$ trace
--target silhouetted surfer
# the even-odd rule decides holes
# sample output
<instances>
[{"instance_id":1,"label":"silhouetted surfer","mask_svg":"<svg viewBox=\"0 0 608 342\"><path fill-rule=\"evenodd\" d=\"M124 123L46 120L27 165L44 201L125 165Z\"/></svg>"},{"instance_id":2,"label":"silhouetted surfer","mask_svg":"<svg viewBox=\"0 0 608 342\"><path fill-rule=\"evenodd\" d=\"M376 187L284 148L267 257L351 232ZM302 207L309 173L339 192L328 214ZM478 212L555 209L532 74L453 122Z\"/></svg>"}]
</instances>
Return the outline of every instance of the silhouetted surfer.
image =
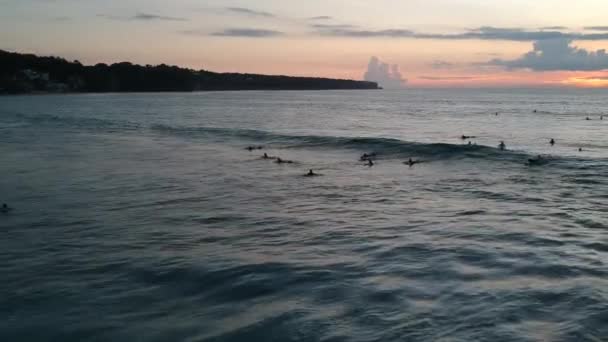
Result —
<instances>
[{"instance_id":1,"label":"silhouetted surfer","mask_svg":"<svg viewBox=\"0 0 608 342\"><path fill-rule=\"evenodd\" d=\"M246 149L251 152L252 151L256 148L252 146L248 146Z\"/></svg>"},{"instance_id":2,"label":"silhouetted surfer","mask_svg":"<svg viewBox=\"0 0 608 342\"><path fill-rule=\"evenodd\" d=\"M588 117L586 117L586 120L588 121L592 120Z\"/></svg>"},{"instance_id":3,"label":"silhouetted surfer","mask_svg":"<svg viewBox=\"0 0 608 342\"><path fill-rule=\"evenodd\" d=\"M581 148L578 149L579 152L583 152L583 149Z\"/></svg>"},{"instance_id":4,"label":"silhouetted surfer","mask_svg":"<svg viewBox=\"0 0 608 342\"><path fill-rule=\"evenodd\" d=\"M365 161L370 160L377 155L375 154L377 153L373 153L367 154L369 153L365 153L360 157L360 161Z\"/></svg>"},{"instance_id":5,"label":"silhouetted surfer","mask_svg":"<svg viewBox=\"0 0 608 342\"><path fill-rule=\"evenodd\" d=\"M409 160L403 163L410 166L411 167L417 164L422 163L422 162L418 160L414 160L410 158L409 159Z\"/></svg>"},{"instance_id":6,"label":"silhouetted surfer","mask_svg":"<svg viewBox=\"0 0 608 342\"><path fill-rule=\"evenodd\" d=\"M308 173L303 176L310 177L320 176L320 174L315 173L311 168Z\"/></svg>"},{"instance_id":7,"label":"silhouetted surfer","mask_svg":"<svg viewBox=\"0 0 608 342\"><path fill-rule=\"evenodd\" d=\"M367 166L371 167L374 166L374 162L370 159L366 160L368 161Z\"/></svg>"},{"instance_id":8,"label":"silhouetted surfer","mask_svg":"<svg viewBox=\"0 0 608 342\"><path fill-rule=\"evenodd\" d=\"M535 158L528 159L528 164L531 165L538 165L544 162L545 161L543 157L540 155L539 155Z\"/></svg>"},{"instance_id":9,"label":"silhouetted surfer","mask_svg":"<svg viewBox=\"0 0 608 342\"><path fill-rule=\"evenodd\" d=\"M2 206L0 210L0 212L5 213L7 213L13 209L9 207L8 206L5 202L3 205L2 203Z\"/></svg>"},{"instance_id":10,"label":"silhouetted surfer","mask_svg":"<svg viewBox=\"0 0 608 342\"><path fill-rule=\"evenodd\" d=\"M533 113L537 113L538 112L535 108L533 111Z\"/></svg>"},{"instance_id":11,"label":"silhouetted surfer","mask_svg":"<svg viewBox=\"0 0 608 342\"><path fill-rule=\"evenodd\" d=\"M553 146L555 145L555 140L552 138L550 141L550 145Z\"/></svg>"},{"instance_id":12,"label":"silhouetted surfer","mask_svg":"<svg viewBox=\"0 0 608 342\"><path fill-rule=\"evenodd\" d=\"M272 157L268 156L267 152L266 154L265 152L262 158L265 159L275 159Z\"/></svg>"},{"instance_id":13,"label":"silhouetted surfer","mask_svg":"<svg viewBox=\"0 0 608 342\"><path fill-rule=\"evenodd\" d=\"M500 150L505 150L506 148L506 143L505 145L504 141L501 141L498 147L499 147Z\"/></svg>"},{"instance_id":14,"label":"silhouetted surfer","mask_svg":"<svg viewBox=\"0 0 608 342\"><path fill-rule=\"evenodd\" d=\"M293 161L288 160L284 160L280 158L277 158L276 161L276 163L281 164L293 164Z\"/></svg>"}]
</instances>

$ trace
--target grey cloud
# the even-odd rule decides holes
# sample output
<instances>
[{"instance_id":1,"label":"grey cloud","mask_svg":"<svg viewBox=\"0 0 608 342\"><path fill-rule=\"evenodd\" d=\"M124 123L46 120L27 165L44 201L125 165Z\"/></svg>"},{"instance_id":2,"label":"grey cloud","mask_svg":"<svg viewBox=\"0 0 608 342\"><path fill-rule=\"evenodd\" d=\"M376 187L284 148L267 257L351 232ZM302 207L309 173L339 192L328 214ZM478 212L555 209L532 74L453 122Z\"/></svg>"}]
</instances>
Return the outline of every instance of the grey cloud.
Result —
<instances>
[{"instance_id":1,"label":"grey cloud","mask_svg":"<svg viewBox=\"0 0 608 342\"><path fill-rule=\"evenodd\" d=\"M608 76L588 76L590 77L585 77L581 79L588 80L595 80L608 81Z\"/></svg>"},{"instance_id":2,"label":"grey cloud","mask_svg":"<svg viewBox=\"0 0 608 342\"><path fill-rule=\"evenodd\" d=\"M564 26L549 26L545 27L541 27L540 30L567 30L568 28Z\"/></svg>"},{"instance_id":3,"label":"grey cloud","mask_svg":"<svg viewBox=\"0 0 608 342\"><path fill-rule=\"evenodd\" d=\"M100 17L111 20L124 21L134 20L137 21L187 21L187 18L166 16L159 15L139 12L134 15L135 16L129 17L125 17L113 15L103 14L97 14L97 17Z\"/></svg>"},{"instance_id":4,"label":"grey cloud","mask_svg":"<svg viewBox=\"0 0 608 342\"><path fill-rule=\"evenodd\" d=\"M552 31L538 30L532 31L516 28L499 28L487 26L468 30L462 33L448 34L422 33L404 29L372 30L362 30L338 28L332 29L320 29L317 34L328 36L361 38L371 38L378 37L401 38L428 39L451 40L492 40L515 41L534 41L554 39L591 40L604 40L608 39L608 33L585 34L581 33L568 33L557 31Z\"/></svg>"},{"instance_id":5,"label":"grey cloud","mask_svg":"<svg viewBox=\"0 0 608 342\"><path fill-rule=\"evenodd\" d=\"M454 67L454 64L446 61L439 60L435 60L430 64L432 68L437 69L450 69Z\"/></svg>"},{"instance_id":6,"label":"grey cloud","mask_svg":"<svg viewBox=\"0 0 608 342\"><path fill-rule=\"evenodd\" d=\"M408 30L382 30L378 31L364 30L342 29L338 28L336 29L331 29L319 30L319 34L326 36L348 37L363 38L381 37L404 38L413 38L416 34L415 32Z\"/></svg>"},{"instance_id":7,"label":"grey cloud","mask_svg":"<svg viewBox=\"0 0 608 342\"><path fill-rule=\"evenodd\" d=\"M187 19L186 18L178 17L165 16L140 12L134 16L130 18L133 20L152 21L156 20L167 21L187 21Z\"/></svg>"},{"instance_id":8,"label":"grey cloud","mask_svg":"<svg viewBox=\"0 0 608 342\"><path fill-rule=\"evenodd\" d=\"M382 87L390 89L397 89L402 88L406 85L407 81L402 75L397 64L390 65L381 61L376 57L371 57L367 70L363 78L367 81L376 82Z\"/></svg>"},{"instance_id":9,"label":"grey cloud","mask_svg":"<svg viewBox=\"0 0 608 342\"><path fill-rule=\"evenodd\" d=\"M423 76L422 76L417 77L420 79L435 81L450 80L468 80L477 79L474 77L460 76L446 77Z\"/></svg>"},{"instance_id":10,"label":"grey cloud","mask_svg":"<svg viewBox=\"0 0 608 342\"><path fill-rule=\"evenodd\" d=\"M255 10L247 8L239 7L227 7L226 10L227 10L234 13L251 16L264 17L270 18L271 17L275 17L275 15L271 13L268 12Z\"/></svg>"},{"instance_id":11,"label":"grey cloud","mask_svg":"<svg viewBox=\"0 0 608 342\"><path fill-rule=\"evenodd\" d=\"M356 27L357 26L346 24L314 24L310 26L315 29L322 30L334 30L351 29Z\"/></svg>"},{"instance_id":12,"label":"grey cloud","mask_svg":"<svg viewBox=\"0 0 608 342\"><path fill-rule=\"evenodd\" d=\"M589 27L584 27L585 30L596 31L608 31L608 26L587 26Z\"/></svg>"},{"instance_id":13,"label":"grey cloud","mask_svg":"<svg viewBox=\"0 0 608 342\"><path fill-rule=\"evenodd\" d=\"M539 41L534 42L533 50L516 59L512 60L494 59L487 63L488 65L501 66L510 69L529 69L535 71L584 71L603 70L608 69L608 55L605 50L590 51L572 46L572 39L558 39Z\"/></svg>"},{"instance_id":14,"label":"grey cloud","mask_svg":"<svg viewBox=\"0 0 608 342\"><path fill-rule=\"evenodd\" d=\"M330 16L317 16L315 17L307 18L310 20L321 20L319 21L326 20L331 20L334 18Z\"/></svg>"},{"instance_id":15,"label":"grey cloud","mask_svg":"<svg viewBox=\"0 0 608 342\"><path fill-rule=\"evenodd\" d=\"M226 29L222 31L211 33L212 36L235 37L239 37L260 38L280 36L285 33L279 31L262 29L244 28L229 28L231 29ZM184 31L185 33L189 31ZM194 30L190 32L195 32Z\"/></svg>"}]
</instances>

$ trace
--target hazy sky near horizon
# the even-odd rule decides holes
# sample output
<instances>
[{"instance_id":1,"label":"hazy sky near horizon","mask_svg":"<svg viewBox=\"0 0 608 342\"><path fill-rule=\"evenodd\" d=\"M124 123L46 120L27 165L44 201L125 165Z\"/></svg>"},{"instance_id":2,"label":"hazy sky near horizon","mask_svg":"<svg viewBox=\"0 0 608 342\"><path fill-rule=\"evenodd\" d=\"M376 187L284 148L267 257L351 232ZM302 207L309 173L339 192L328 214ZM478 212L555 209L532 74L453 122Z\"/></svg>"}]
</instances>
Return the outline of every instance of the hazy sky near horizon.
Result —
<instances>
[{"instance_id":1,"label":"hazy sky near horizon","mask_svg":"<svg viewBox=\"0 0 608 342\"><path fill-rule=\"evenodd\" d=\"M129 61L144 64L165 63L210 70L350 78L361 79L365 76L388 86L405 85L426 87L441 86L608 86L608 56L603 49L608 48L608 0L315 0L297 1L275 0L23 0L0 0L0 49L49 55L58 55L87 63Z\"/></svg>"}]
</instances>

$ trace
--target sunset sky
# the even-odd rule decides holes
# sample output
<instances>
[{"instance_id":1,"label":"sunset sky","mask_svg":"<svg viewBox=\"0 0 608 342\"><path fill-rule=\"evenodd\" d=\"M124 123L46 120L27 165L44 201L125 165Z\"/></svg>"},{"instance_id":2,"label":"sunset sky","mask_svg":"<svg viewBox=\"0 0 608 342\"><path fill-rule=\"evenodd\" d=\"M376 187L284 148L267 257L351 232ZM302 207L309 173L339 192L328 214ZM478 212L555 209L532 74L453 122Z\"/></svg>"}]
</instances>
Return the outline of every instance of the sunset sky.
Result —
<instances>
[{"instance_id":1,"label":"sunset sky","mask_svg":"<svg viewBox=\"0 0 608 342\"><path fill-rule=\"evenodd\" d=\"M144 64L164 63L216 71L244 72L363 79L365 75L387 87L567 86L608 87L608 55L603 49L608 49L608 0L305 0L57 0L0 0L0 49L49 55L57 55L87 63L127 61Z\"/></svg>"}]
</instances>

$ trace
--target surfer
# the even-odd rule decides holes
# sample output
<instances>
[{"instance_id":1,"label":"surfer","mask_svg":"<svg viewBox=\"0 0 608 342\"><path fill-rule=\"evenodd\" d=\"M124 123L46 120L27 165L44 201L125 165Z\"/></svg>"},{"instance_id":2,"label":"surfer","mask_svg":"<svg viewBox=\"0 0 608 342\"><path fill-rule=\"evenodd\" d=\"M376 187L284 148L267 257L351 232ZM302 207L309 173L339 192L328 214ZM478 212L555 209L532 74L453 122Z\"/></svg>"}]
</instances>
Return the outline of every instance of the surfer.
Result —
<instances>
[{"instance_id":1,"label":"surfer","mask_svg":"<svg viewBox=\"0 0 608 342\"><path fill-rule=\"evenodd\" d=\"M2 206L0 210L0 212L5 213L7 213L13 209L9 207L8 206L5 202L3 205L2 203Z\"/></svg>"},{"instance_id":2,"label":"surfer","mask_svg":"<svg viewBox=\"0 0 608 342\"><path fill-rule=\"evenodd\" d=\"M365 153L360 157L360 161L366 161L371 159L375 157L376 157L376 153L372 152L373 153Z\"/></svg>"},{"instance_id":3,"label":"surfer","mask_svg":"<svg viewBox=\"0 0 608 342\"><path fill-rule=\"evenodd\" d=\"M583 152L583 149L581 148L578 149L579 152Z\"/></svg>"},{"instance_id":4,"label":"surfer","mask_svg":"<svg viewBox=\"0 0 608 342\"><path fill-rule=\"evenodd\" d=\"M550 141L550 145L553 146L555 145L555 140L552 138Z\"/></svg>"},{"instance_id":5,"label":"surfer","mask_svg":"<svg viewBox=\"0 0 608 342\"><path fill-rule=\"evenodd\" d=\"M275 159L275 158L270 156L266 153L264 153L264 156L263 154L262 159Z\"/></svg>"},{"instance_id":6,"label":"surfer","mask_svg":"<svg viewBox=\"0 0 608 342\"><path fill-rule=\"evenodd\" d=\"M536 158L532 158L528 159L528 164L531 165L538 165L544 162L544 158L540 155L539 154Z\"/></svg>"},{"instance_id":7,"label":"surfer","mask_svg":"<svg viewBox=\"0 0 608 342\"><path fill-rule=\"evenodd\" d=\"M289 160L284 160L280 158L277 158L276 161L276 163L281 164L293 164L293 161Z\"/></svg>"},{"instance_id":8,"label":"surfer","mask_svg":"<svg viewBox=\"0 0 608 342\"><path fill-rule=\"evenodd\" d=\"M533 113L537 113L538 112L535 108L533 111Z\"/></svg>"},{"instance_id":9,"label":"surfer","mask_svg":"<svg viewBox=\"0 0 608 342\"><path fill-rule=\"evenodd\" d=\"M588 117L586 117L586 120L588 121L592 120Z\"/></svg>"},{"instance_id":10,"label":"surfer","mask_svg":"<svg viewBox=\"0 0 608 342\"><path fill-rule=\"evenodd\" d=\"M316 174L311 168L308 173L304 175L307 177L310 177L319 176L319 174Z\"/></svg>"},{"instance_id":11,"label":"surfer","mask_svg":"<svg viewBox=\"0 0 608 342\"><path fill-rule=\"evenodd\" d=\"M367 166L371 167L374 166L374 161L373 163L372 159L368 159L367 162L368 160Z\"/></svg>"},{"instance_id":12,"label":"surfer","mask_svg":"<svg viewBox=\"0 0 608 342\"><path fill-rule=\"evenodd\" d=\"M499 147L499 149L504 151L506 148L506 143L505 145L504 141L501 141L498 147Z\"/></svg>"},{"instance_id":13,"label":"surfer","mask_svg":"<svg viewBox=\"0 0 608 342\"><path fill-rule=\"evenodd\" d=\"M417 164L422 163L422 162L418 160L414 160L411 158L409 158L409 160L403 163L410 166L411 167Z\"/></svg>"}]
</instances>

